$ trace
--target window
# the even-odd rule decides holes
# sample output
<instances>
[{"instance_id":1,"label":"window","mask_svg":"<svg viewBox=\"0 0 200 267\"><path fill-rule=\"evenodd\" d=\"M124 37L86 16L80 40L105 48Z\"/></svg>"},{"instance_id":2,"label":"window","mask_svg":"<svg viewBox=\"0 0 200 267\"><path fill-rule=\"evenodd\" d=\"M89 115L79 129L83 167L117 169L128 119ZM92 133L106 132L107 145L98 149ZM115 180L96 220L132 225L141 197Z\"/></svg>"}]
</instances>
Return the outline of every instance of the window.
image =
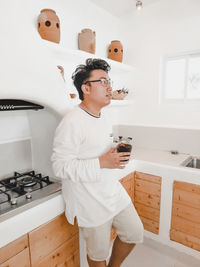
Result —
<instances>
[{"instance_id":1,"label":"window","mask_svg":"<svg viewBox=\"0 0 200 267\"><path fill-rule=\"evenodd\" d=\"M162 101L179 100L179 101L192 100L200 100L200 53L189 53L184 55L172 57L165 57L162 64L163 70L162 80L161 95Z\"/></svg>"}]
</instances>

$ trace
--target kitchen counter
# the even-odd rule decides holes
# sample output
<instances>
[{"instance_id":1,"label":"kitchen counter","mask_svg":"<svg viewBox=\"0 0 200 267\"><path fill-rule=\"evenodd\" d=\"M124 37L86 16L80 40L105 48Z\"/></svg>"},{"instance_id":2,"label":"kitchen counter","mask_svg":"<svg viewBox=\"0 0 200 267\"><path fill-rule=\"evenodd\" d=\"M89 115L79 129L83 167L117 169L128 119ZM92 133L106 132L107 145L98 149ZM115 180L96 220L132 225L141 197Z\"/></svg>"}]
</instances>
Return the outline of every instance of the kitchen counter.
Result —
<instances>
[{"instance_id":1,"label":"kitchen counter","mask_svg":"<svg viewBox=\"0 0 200 267\"><path fill-rule=\"evenodd\" d=\"M26 210L6 220L0 222L0 248L4 246L10 242L27 233L41 225L56 217L64 211L64 202L60 191L44 199L42 203L41 203L36 206Z\"/></svg>"},{"instance_id":2,"label":"kitchen counter","mask_svg":"<svg viewBox=\"0 0 200 267\"><path fill-rule=\"evenodd\" d=\"M181 166L181 163L187 159L191 155L182 153L174 155L167 151L151 150L140 148L135 148L132 157L135 159L134 164L134 169L142 172L160 176L162 177L163 181L176 180L195 184L200 185L200 169L192 168Z\"/></svg>"},{"instance_id":3,"label":"kitchen counter","mask_svg":"<svg viewBox=\"0 0 200 267\"><path fill-rule=\"evenodd\" d=\"M150 150L138 148L134 148L130 161L124 170L113 170L114 176L119 179L136 170L142 172L160 176L162 177L161 208L160 227L160 231L158 236L146 231L145 230L145 235L160 242L171 246L191 254L191 255L200 257L198 252L173 242L169 240L169 233L172 197L172 186L174 180L178 180L192 183L200 185L200 170L184 167L179 165L190 155L186 154L181 154L173 155L167 151ZM64 212L64 204L61 192L57 192L49 197L43 202L34 207L24 211L19 214L1 222L0 223L0 247L2 247L26 233L45 223Z\"/></svg>"},{"instance_id":4,"label":"kitchen counter","mask_svg":"<svg viewBox=\"0 0 200 267\"><path fill-rule=\"evenodd\" d=\"M171 152L169 151L162 151L149 149L139 148L135 148L133 152L133 153L132 157L136 159L136 160L140 160L154 163L159 164L174 166L178 166L190 155L181 153L179 154L171 154Z\"/></svg>"}]
</instances>

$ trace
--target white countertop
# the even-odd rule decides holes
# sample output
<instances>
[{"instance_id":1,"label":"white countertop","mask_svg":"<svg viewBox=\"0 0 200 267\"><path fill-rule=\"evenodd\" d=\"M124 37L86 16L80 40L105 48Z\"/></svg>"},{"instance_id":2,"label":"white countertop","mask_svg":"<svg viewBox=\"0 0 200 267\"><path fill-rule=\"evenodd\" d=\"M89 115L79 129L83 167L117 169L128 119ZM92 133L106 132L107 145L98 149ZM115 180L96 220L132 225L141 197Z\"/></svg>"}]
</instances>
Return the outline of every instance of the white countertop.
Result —
<instances>
[{"instance_id":1,"label":"white countertop","mask_svg":"<svg viewBox=\"0 0 200 267\"><path fill-rule=\"evenodd\" d=\"M190 181L194 183L200 184L200 170L179 166L189 155L183 154L173 155L169 152L166 151L150 150L136 148L133 149L132 158L128 164L125 169L119 170L118 169L114 170L117 180L136 170L156 175L162 176L162 178L171 177L171 178L176 177L181 180L186 181ZM26 233L27 233L50 220L62 213L64 210L64 204L61 192L57 192L49 197L43 202L34 207L22 212L19 214L1 222L0 223L0 247L2 247ZM165 173L163 176L163 171Z\"/></svg>"},{"instance_id":2,"label":"white countertop","mask_svg":"<svg viewBox=\"0 0 200 267\"><path fill-rule=\"evenodd\" d=\"M173 155L170 151L164 151L148 149L140 148L135 148L133 151L133 158L137 159L135 160L140 160L154 163L166 165L174 166L178 166L190 155L186 154L177 154Z\"/></svg>"}]
</instances>

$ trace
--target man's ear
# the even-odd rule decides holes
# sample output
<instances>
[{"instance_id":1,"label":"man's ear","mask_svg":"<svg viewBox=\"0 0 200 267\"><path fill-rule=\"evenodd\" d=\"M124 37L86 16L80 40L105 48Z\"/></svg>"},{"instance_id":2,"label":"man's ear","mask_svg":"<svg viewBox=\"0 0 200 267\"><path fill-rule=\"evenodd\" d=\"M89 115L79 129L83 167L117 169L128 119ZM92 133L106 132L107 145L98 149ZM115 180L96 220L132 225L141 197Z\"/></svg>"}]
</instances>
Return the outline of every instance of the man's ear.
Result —
<instances>
[{"instance_id":1,"label":"man's ear","mask_svg":"<svg viewBox=\"0 0 200 267\"><path fill-rule=\"evenodd\" d=\"M84 95L85 94L87 95L90 94L90 86L86 84L82 84L81 89Z\"/></svg>"}]
</instances>

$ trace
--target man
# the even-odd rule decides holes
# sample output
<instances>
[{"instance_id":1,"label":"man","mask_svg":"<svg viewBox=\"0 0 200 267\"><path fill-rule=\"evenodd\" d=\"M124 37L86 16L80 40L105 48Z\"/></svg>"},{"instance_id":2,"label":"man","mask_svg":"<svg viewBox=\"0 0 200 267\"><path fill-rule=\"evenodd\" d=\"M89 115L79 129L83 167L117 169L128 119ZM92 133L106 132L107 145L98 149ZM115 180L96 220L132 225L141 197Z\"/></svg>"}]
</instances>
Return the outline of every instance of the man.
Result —
<instances>
[{"instance_id":1,"label":"man","mask_svg":"<svg viewBox=\"0 0 200 267\"><path fill-rule=\"evenodd\" d=\"M114 242L113 249L108 267L119 267L123 261L137 243L143 242L143 226L127 193L120 183L112 174L112 169L124 169L130 157L130 153L118 153L111 146L110 137L111 127L102 113L101 110L110 103L112 95L111 83L108 74L110 67L105 60L97 59L87 59L85 65L78 66L72 77L74 84L78 91L79 97L82 101L80 105L66 115L61 122L56 131L52 158L55 175L62 179L62 189L63 195L66 205L66 217L71 224L74 224L75 217L86 241L88 262L90 267L105 267L109 254L111 225L114 228L118 236Z\"/></svg>"}]
</instances>

